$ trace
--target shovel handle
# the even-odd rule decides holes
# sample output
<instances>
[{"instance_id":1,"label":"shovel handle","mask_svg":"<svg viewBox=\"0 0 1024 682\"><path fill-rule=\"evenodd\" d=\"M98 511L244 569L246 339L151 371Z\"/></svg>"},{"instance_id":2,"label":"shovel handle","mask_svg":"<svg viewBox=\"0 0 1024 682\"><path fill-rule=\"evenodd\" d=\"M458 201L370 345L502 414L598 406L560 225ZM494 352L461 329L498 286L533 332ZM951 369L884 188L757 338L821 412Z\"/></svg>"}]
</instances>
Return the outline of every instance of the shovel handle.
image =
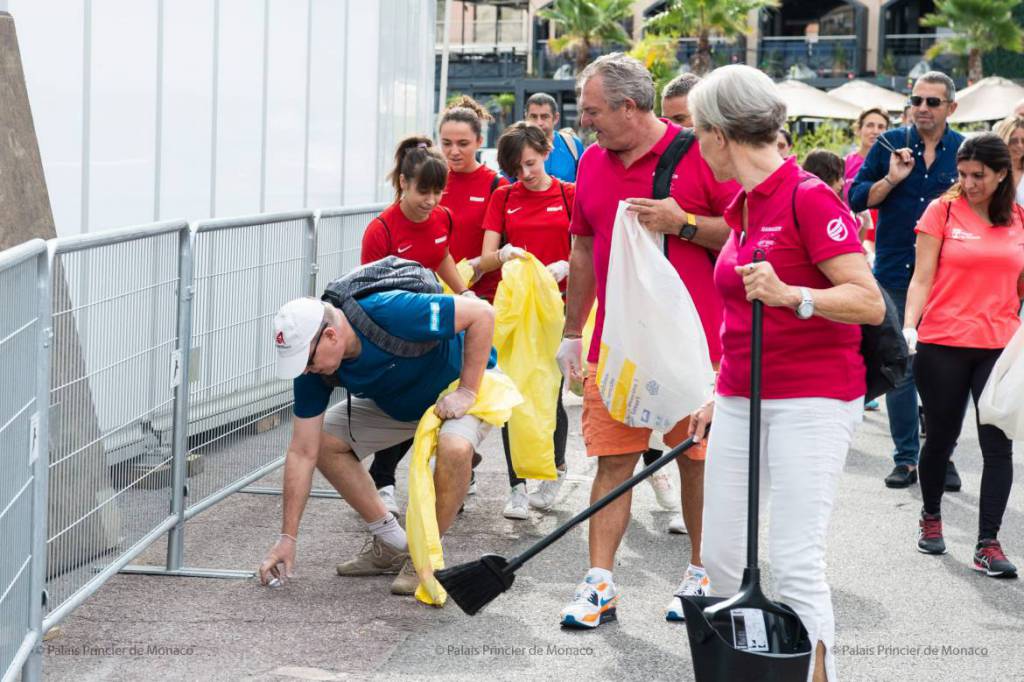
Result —
<instances>
[{"instance_id":1,"label":"shovel handle","mask_svg":"<svg viewBox=\"0 0 1024 682\"><path fill-rule=\"evenodd\" d=\"M752 302L752 322L750 384L748 464L747 555L747 567L756 570L758 566L759 486L760 461L761 407L762 379L763 314L763 302L755 298ZM752 262L756 263L765 260L765 254L760 248L754 251Z\"/></svg>"},{"instance_id":2,"label":"shovel handle","mask_svg":"<svg viewBox=\"0 0 1024 682\"><path fill-rule=\"evenodd\" d=\"M696 443L692 436L682 443L669 451L615 488L603 497L560 526L517 556L513 557L503 569L503 574L512 574L524 564L563 536L575 526L590 518L623 494L675 459L681 454Z\"/></svg>"}]
</instances>

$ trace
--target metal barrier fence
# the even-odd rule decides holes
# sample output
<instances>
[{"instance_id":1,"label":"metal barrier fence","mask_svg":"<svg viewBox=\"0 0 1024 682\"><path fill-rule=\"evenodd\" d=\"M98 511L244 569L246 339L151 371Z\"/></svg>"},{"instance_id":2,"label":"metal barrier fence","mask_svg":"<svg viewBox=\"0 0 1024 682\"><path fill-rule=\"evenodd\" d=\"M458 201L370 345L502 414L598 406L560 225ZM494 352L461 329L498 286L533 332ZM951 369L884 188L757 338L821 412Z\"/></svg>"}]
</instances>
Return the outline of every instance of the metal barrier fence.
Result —
<instances>
[{"instance_id":1,"label":"metal barrier fence","mask_svg":"<svg viewBox=\"0 0 1024 682\"><path fill-rule=\"evenodd\" d=\"M46 405L48 360L44 344L48 344L48 257L46 243L37 239L0 253L0 416L0 540L0 676L3 680L14 679L27 662L24 679L36 679L39 674L39 656L31 656L41 641L42 587L45 572L46 464L43 439L48 431Z\"/></svg>"},{"instance_id":2,"label":"metal barrier fence","mask_svg":"<svg viewBox=\"0 0 1024 682\"><path fill-rule=\"evenodd\" d=\"M269 340L272 317L281 304L297 296L314 295L326 282L358 265L362 231L384 204L198 222L177 221L25 244L0 253L0 461L5 475L0 479L0 677L36 680L41 674L42 634L65 618L118 571L209 577L250 577L253 572L183 568L186 521L282 465L290 430L291 387L274 376L274 349ZM165 533L167 538L166 566L127 566Z\"/></svg>"}]
</instances>

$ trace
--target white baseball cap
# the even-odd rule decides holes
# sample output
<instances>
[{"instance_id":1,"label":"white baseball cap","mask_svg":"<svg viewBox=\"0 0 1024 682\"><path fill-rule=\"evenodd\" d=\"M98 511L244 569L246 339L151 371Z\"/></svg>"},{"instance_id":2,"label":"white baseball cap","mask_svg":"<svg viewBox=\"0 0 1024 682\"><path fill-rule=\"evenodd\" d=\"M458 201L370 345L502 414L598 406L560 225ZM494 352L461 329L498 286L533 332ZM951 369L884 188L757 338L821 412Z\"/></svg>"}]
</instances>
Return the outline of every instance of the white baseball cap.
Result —
<instances>
[{"instance_id":1,"label":"white baseball cap","mask_svg":"<svg viewBox=\"0 0 1024 682\"><path fill-rule=\"evenodd\" d=\"M304 372L309 362L309 351L311 343L318 332L325 317L325 309L322 302L313 298L305 297L292 300L281 307L274 318L274 340L278 356L276 365L278 378L288 380L296 378Z\"/></svg>"}]
</instances>

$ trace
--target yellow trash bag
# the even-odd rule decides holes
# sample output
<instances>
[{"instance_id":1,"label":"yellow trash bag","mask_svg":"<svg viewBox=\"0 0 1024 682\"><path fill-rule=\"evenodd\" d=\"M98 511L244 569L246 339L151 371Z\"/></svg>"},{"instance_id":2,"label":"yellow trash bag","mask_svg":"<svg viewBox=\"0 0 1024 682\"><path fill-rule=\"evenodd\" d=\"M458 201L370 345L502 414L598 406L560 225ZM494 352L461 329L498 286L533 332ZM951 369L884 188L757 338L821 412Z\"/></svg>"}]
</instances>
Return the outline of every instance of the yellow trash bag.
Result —
<instances>
[{"instance_id":1,"label":"yellow trash bag","mask_svg":"<svg viewBox=\"0 0 1024 682\"><path fill-rule=\"evenodd\" d=\"M524 402L514 409L508 424L511 461L517 476L526 479L555 479L557 475L554 463L553 433L555 429L557 400L561 376L556 357L564 324L564 308L557 284L543 264L532 255L505 263L502 269L502 280L497 289L494 301L495 317L494 345L497 351L499 367L512 379L524 397Z\"/></svg>"},{"instance_id":2,"label":"yellow trash bag","mask_svg":"<svg viewBox=\"0 0 1024 682\"><path fill-rule=\"evenodd\" d=\"M474 272L472 267L469 263L467 259L463 259L456 264L457 271L464 283L469 283L473 276ZM435 272L435 274L443 289L443 294L454 295L453 291L444 280L442 280Z\"/></svg>"},{"instance_id":3,"label":"yellow trash bag","mask_svg":"<svg viewBox=\"0 0 1024 682\"><path fill-rule=\"evenodd\" d=\"M448 595L432 575L434 571L444 567L443 556L436 516L435 488L429 462L435 455L442 420L435 415L432 404L420 419L416 432L409 472L409 499L406 514L406 530L411 558L421 581L416 593L417 600L442 607ZM508 420L513 408L522 401L522 397L510 378L499 372L486 372L475 402L468 412L493 426L500 427ZM446 389L445 394L456 389L458 384L458 379Z\"/></svg>"}]
</instances>

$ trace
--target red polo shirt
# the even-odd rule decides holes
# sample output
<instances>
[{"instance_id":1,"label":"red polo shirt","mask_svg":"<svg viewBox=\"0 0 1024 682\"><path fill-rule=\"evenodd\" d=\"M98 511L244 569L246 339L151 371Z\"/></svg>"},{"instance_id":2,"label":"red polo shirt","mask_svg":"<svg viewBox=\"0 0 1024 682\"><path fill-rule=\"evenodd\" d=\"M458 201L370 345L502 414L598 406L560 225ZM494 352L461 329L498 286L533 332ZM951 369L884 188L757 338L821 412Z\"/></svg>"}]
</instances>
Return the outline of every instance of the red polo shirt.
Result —
<instances>
[{"instance_id":1,"label":"red polo shirt","mask_svg":"<svg viewBox=\"0 0 1024 682\"><path fill-rule=\"evenodd\" d=\"M362 241L361 262L365 264L393 254L417 262L428 268L436 271L448 253L449 233L451 218L447 209L440 206L435 207L426 221L419 223L413 222L407 218L396 202L384 210L379 217L372 220L364 232Z\"/></svg>"},{"instance_id":2,"label":"red polo shirt","mask_svg":"<svg viewBox=\"0 0 1024 682\"><path fill-rule=\"evenodd\" d=\"M453 227L450 239L450 252L456 263L464 259L471 259L481 255L484 234L483 221L493 188L509 184L507 180L501 177L493 170L482 164L471 173L449 172L447 184L440 203L451 210L453 218ZM500 279L500 272L489 273L472 287L476 294L488 300L492 300ZM499 178L496 186L494 178Z\"/></svg>"},{"instance_id":3,"label":"red polo shirt","mask_svg":"<svg viewBox=\"0 0 1024 682\"><path fill-rule=\"evenodd\" d=\"M594 266L598 307L593 338L587 360L595 364L598 360L604 317L604 301L614 220L619 202L627 198L652 197L653 175L659 158L680 130L679 126L662 119L668 125L664 135L647 153L626 169L617 154L592 144L581 157L570 231L573 235L594 236ZM713 262L707 249L674 236L668 236L669 259L690 293L703 325L712 361L717 362L721 354L719 335L722 318L722 302L713 282ZM669 193L683 210L698 216L721 216L739 189L735 182L718 183L700 153L699 146L695 141L676 167Z\"/></svg>"},{"instance_id":4,"label":"red polo shirt","mask_svg":"<svg viewBox=\"0 0 1024 682\"><path fill-rule=\"evenodd\" d=\"M751 263L756 248L764 252L782 283L822 290L834 286L817 265L841 254L862 253L856 219L831 188L823 182L800 168L792 157L749 193L741 191L724 215L733 232L718 258L714 279L725 305L722 344L723 350L717 392L722 395L749 397L752 308L736 266ZM764 307L762 397L766 399L821 397L850 401L865 394L865 366L860 351L861 333L859 325L832 322L817 315L801 321L789 307ZM748 230L743 238L743 208L747 204ZM794 221L794 204L798 219Z\"/></svg>"},{"instance_id":5,"label":"red polo shirt","mask_svg":"<svg viewBox=\"0 0 1024 682\"><path fill-rule=\"evenodd\" d=\"M484 230L500 233L506 242L524 249L532 254L545 265L562 260L568 260L570 249L569 225L575 190L574 184L563 182L552 176L552 184L548 189L541 191L531 191L520 183L499 188L495 192L484 220ZM564 292L567 281L563 280L559 285Z\"/></svg>"}]
</instances>

